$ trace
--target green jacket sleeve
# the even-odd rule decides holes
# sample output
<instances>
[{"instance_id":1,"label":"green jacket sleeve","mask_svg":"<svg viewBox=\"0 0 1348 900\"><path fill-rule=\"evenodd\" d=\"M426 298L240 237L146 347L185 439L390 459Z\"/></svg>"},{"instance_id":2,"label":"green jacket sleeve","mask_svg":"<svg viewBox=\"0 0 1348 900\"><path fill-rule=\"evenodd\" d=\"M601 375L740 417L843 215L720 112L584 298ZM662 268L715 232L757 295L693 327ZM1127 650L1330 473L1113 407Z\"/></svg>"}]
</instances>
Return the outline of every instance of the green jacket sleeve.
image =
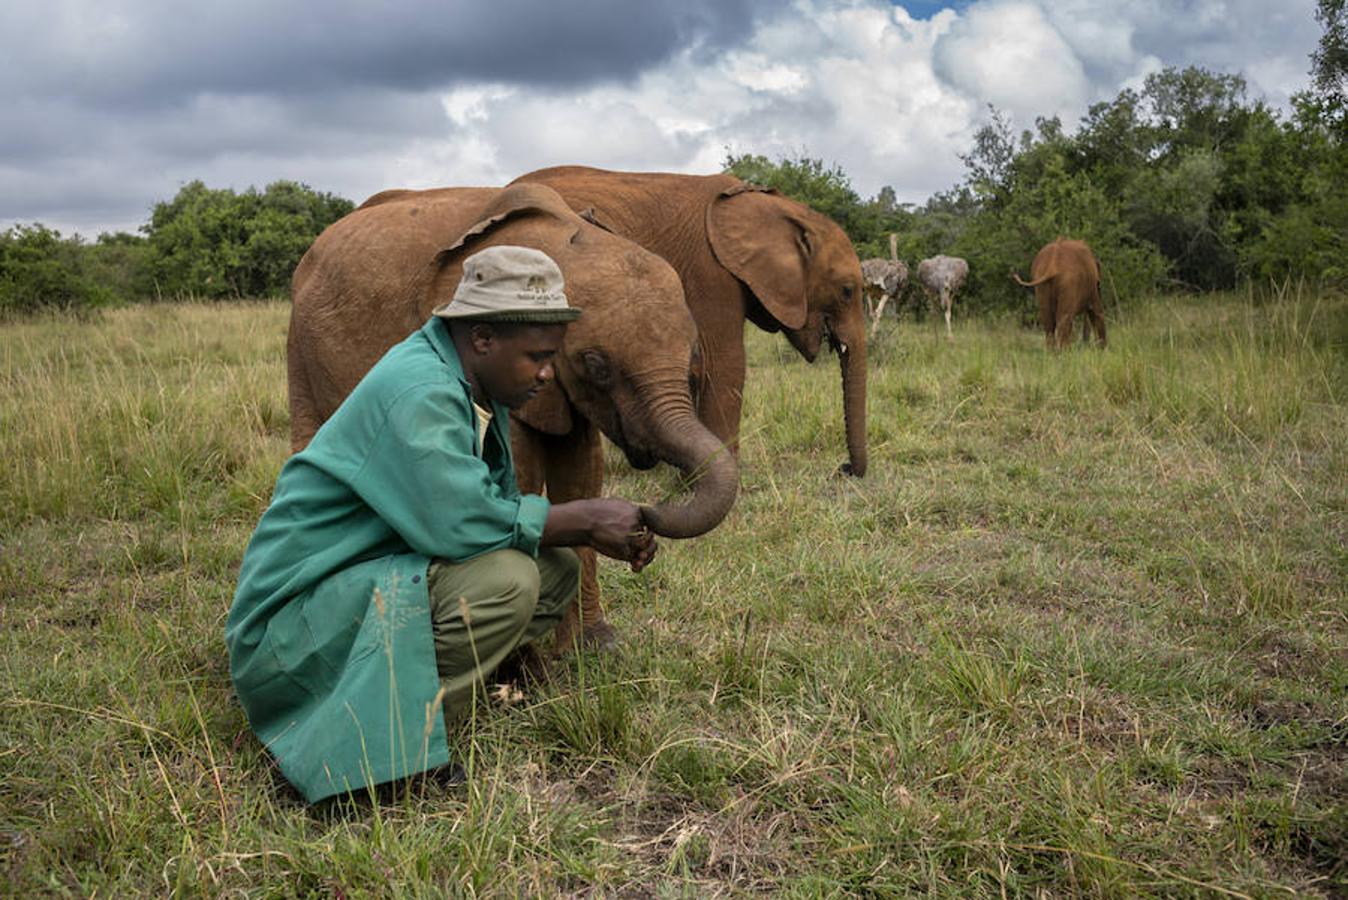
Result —
<instances>
[{"instance_id":1,"label":"green jacket sleeve","mask_svg":"<svg viewBox=\"0 0 1348 900\"><path fill-rule=\"evenodd\" d=\"M544 497L504 490L485 461L475 454L475 424L462 415L462 399L455 397L451 385L419 385L402 393L388 406L382 425L359 472L352 479L352 488L413 550L425 556L463 561L497 549L515 548L535 557L550 505Z\"/></svg>"}]
</instances>

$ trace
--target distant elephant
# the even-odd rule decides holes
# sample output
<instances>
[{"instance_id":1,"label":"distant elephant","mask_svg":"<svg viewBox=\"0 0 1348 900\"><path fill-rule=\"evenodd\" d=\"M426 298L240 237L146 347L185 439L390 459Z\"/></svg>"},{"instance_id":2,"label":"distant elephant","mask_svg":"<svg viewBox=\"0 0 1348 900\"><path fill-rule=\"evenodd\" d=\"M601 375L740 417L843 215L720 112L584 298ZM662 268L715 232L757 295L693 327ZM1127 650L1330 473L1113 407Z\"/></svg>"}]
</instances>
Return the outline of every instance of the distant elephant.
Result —
<instances>
[{"instance_id":1,"label":"distant elephant","mask_svg":"<svg viewBox=\"0 0 1348 900\"><path fill-rule=\"evenodd\" d=\"M703 534L721 521L734 503L738 484L735 457L697 418L689 386L697 335L676 274L663 259L577 216L554 191L540 184L508 187L381 192L324 231L302 259L293 276L288 361L293 450L301 449L382 354L427 319L432 308L452 295L467 256L489 245L514 244L545 251L561 268L569 301L584 314L568 327L553 382L512 416L512 444L521 491L537 492L545 485L556 502L600 495L603 469L600 430L640 469L665 461L698 478L690 501L642 508L645 521L658 534L679 539ZM602 617L592 549L582 548L582 604L585 642L609 643L613 631ZM558 646L568 646L576 633L574 615L559 626Z\"/></svg>"},{"instance_id":2,"label":"distant elephant","mask_svg":"<svg viewBox=\"0 0 1348 900\"><path fill-rule=\"evenodd\" d=\"M893 300L897 311L899 298L907 286L909 274L906 264L897 258L897 235L890 234L890 259L870 258L861 262L867 308L872 319L871 336L877 331L886 305Z\"/></svg>"},{"instance_id":3,"label":"distant elephant","mask_svg":"<svg viewBox=\"0 0 1348 900\"><path fill-rule=\"evenodd\" d=\"M953 339L951 328L951 311L954 294L964 285L968 275L968 265L965 259L941 255L922 260L918 267L917 274L919 283L929 299L938 298L943 311L948 339Z\"/></svg>"},{"instance_id":4,"label":"distant elephant","mask_svg":"<svg viewBox=\"0 0 1348 900\"><path fill-rule=\"evenodd\" d=\"M556 189L574 209L585 210L602 225L666 259L678 273L699 334L703 370L698 401L699 417L714 434L733 447L737 444L746 371L743 331L746 318L768 332L782 331L807 361L813 361L826 338L840 357L848 460L840 470L861 477L867 469L865 422L866 335L860 263L845 232L829 218L776 192L727 175L698 176L657 173L628 173L565 165L526 174L514 182L544 183Z\"/></svg>"},{"instance_id":5,"label":"distant elephant","mask_svg":"<svg viewBox=\"0 0 1348 900\"><path fill-rule=\"evenodd\" d=\"M1012 272L1013 280L1025 287L1034 287L1039 304L1041 326L1044 330L1048 349L1059 350L1070 344L1074 337L1072 330L1073 320L1078 313L1085 312L1094 328L1100 347L1106 346L1106 331L1100 294L1101 271L1096 257L1085 242L1060 237L1039 250L1032 264L1030 281L1023 281L1017 272ZM1083 324L1083 341L1089 337Z\"/></svg>"}]
</instances>

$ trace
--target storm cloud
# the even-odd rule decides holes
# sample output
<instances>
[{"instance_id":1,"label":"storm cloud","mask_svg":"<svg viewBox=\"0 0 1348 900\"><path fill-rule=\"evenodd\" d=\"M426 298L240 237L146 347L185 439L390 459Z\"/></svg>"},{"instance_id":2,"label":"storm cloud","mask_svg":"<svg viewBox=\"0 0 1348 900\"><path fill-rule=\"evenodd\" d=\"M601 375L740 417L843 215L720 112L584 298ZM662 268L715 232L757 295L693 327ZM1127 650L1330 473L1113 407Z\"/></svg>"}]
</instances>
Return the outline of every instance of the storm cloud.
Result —
<instances>
[{"instance_id":1,"label":"storm cloud","mask_svg":"<svg viewBox=\"0 0 1348 900\"><path fill-rule=\"evenodd\" d=\"M37 220L66 231L134 230L187 180L240 189L289 178L357 200L386 187L500 183L537 166L571 162L643 170L715 171L727 152L806 153L840 164L865 196L890 183L904 200L917 201L957 181L971 136L993 103L1026 128L1037 115L1061 115L1069 126L1088 106L1170 64L1244 73L1254 93L1279 106L1307 83L1308 57L1319 35L1311 0L1270 5L1254 0L981 0L952 4L871 0L711 0L658 5L621 0L365 3L350 0L186 5L155 0L109 4L59 0L46 4L8 4L0 13L0 226Z\"/></svg>"}]
</instances>

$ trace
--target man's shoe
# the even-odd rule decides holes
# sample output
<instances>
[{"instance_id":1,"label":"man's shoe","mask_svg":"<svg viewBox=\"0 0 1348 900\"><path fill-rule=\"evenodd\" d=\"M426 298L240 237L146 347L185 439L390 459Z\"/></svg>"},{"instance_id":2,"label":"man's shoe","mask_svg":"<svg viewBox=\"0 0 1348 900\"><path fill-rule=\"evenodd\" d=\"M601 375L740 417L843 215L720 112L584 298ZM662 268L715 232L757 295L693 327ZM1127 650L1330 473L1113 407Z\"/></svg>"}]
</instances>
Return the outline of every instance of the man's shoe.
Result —
<instances>
[{"instance_id":1,"label":"man's shoe","mask_svg":"<svg viewBox=\"0 0 1348 900\"><path fill-rule=\"evenodd\" d=\"M467 773L460 763L450 762L428 771L425 776L431 782L445 788L452 788L460 786L467 782Z\"/></svg>"}]
</instances>

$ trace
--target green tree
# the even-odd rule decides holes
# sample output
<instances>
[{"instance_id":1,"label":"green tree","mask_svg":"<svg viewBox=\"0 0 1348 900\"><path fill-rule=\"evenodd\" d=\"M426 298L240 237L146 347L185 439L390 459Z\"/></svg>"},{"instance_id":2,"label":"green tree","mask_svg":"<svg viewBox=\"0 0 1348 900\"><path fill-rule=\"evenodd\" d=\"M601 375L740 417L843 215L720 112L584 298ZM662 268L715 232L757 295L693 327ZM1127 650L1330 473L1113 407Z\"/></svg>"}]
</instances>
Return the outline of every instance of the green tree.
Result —
<instances>
[{"instance_id":1,"label":"green tree","mask_svg":"<svg viewBox=\"0 0 1348 900\"><path fill-rule=\"evenodd\" d=\"M1097 185L1112 196L1121 197L1128 191L1134 178L1149 164L1152 148L1152 138L1142 117L1142 99L1138 93L1126 88L1114 101L1097 103L1090 107L1075 138L1077 166L1089 172Z\"/></svg>"},{"instance_id":2,"label":"green tree","mask_svg":"<svg viewBox=\"0 0 1348 900\"><path fill-rule=\"evenodd\" d=\"M1123 220L1118 200L1105 193L1085 171L1069 172L1066 156L1057 151L1039 152L1032 177L1012 183L1007 204L999 210L982 210L971 218L948 252L970 261L970 277L965 302L972 308L1024 308L1026 291L1010 281L1009 272L1016 268L1025 278L1034 255L1045 244L1061 236L1085 240L1095 252L1106 275L1106 296L1125 300L1154 289L1165 273L1166 263L1155 247L1135 238Z\"/></svg>"},{"instance_id":3,"label":"green tree","mask_svg":"<svg viewBox=\"0 0 1348 900\"><path fill-rule=\"evenodd\" d=\"M1348 113L1348 6L1344 0L1318 0L1316 16L1324 30L1316 50L1312 56L1312 74L1313 86L1342 136Z\"/></svg>"},{"instance_id":4,"label":"green tree","mask_svg":"<svg viewBox=\"0 0 1348 900\"><path fill-rule=\"evenodd\" d=\"M1145 80L1142 97L1147 108L1154 152L1159 155L1178 154L1193 148L1219 150L1237 137L1248 109L1245 99L1247 86L1243 76L1213 72L1191 65L1183 69L1168 68L1148 75Z\"/></svg>"},{"instance_id":5,"label":"green tree","mask_svg":"<svg viewBox=\"0 0 1348 900\"><path fill-rule=\"evenodd\" d=\"M59 232L37 223L30 225L17 225L0 234L0 314L29 313L47 309L69 310L104 305L115 299L112 291L92 277L87 268L84 241L77 235L64 239Z\"/></svg>"},{"instance_id":6,"label":"green tree","mask_svg":"<svg viewBox=\"0 0 1348 900\"><path fill-rule=\"evenodd\" d=\"M1275 154L1281 167L1289 172L1278 184L1286 199L1276 214L1250 215L1249 233L1240 250L1243 271L1253 278L1278 280L1303 276L1341 282L1348 281L1348 179L1348 151L1342 138L1342 120L1316 96L1307 93L1294 96L1295 113L1292 121L1282 126L1282 139Z\"/></svg>"},{"instance_id":7,"label":"green tree","mask_svg":"<svg viewBox=\"0 0 1348 900\"><path fill-rule=\"evenodd\" d=\"M148 269L150 249L147 239L142 236L125 232L105 233L100 234L95 242L81 248L86 270L96 283L103 285L121 302L130 302L152 296L153 292Z\"/></svg>"},{"instance_id":8,"label":"green tree","mask_svg":"<svg viewBox=\"0 0 1348 900\"><path fill-rule=\"evenodd\" d=\"M171 202L155 204L149 222L144 228L150 247L149 273L156 293L162 296L246 297L277 296L287 293L290 275L308 246L325 227L355 208L351 201L316 191L295 182L277 181L260 192L253 187L240 194L228 189L209 189L199 180L185 185Z\"/></svg>"},{"instance_id":9,"label":"green tree","mask_svg":"<svg viewBox=\"0 0 1348 900\"><path fill-rule=\"evenodd\" d=\"M1013 166L1016 159L1016 146L1008 119L993 106L989 105L990 121L979 128L975 133L970 152L959 157L966 167L966 177L964 182L986 207L994 208L1004 205L1008 198L1014 173Z\"/></svg>"},{"instance_id":10,"label":"green tree","mask_svg":"<svg viewBox=\"0 0 1348 900\"><path fill-rule=\"evenodd\" d=\"M773 162L756 155L727 156L727 168L740 177L776 188L830 215L844 227L861 257L888 256L888 233L898 233L899 256L910 264L941 252L965 257L972 267L964 301L971 309L1023 304L1023 293L1005 277L1012 266L1025 271L1038 247L1060 235L1087 239L1100 258L1106 277L1106 294L1124 299L1166 285L1196 290L1227 289L1248 278L1345 278L1348 235L1348 155L1345 151L1344 107L1326 92L1344 87L1345 0L1321 0L1319 15L1327 30L1317 58L1317 91L1294 97L1295 114L1287 120L1261 102L1249 100L1244 78L1194 67L1165 69L1148 77L1140 90L1124 90L1113 100L1092 106L1073 134L1056 118L1037 118L1033 129L1014 136L1008 120L994 108L964 156L965 179L918 208L902 205L889 187L870 200L860 200L842 169L802 155Z\"/></svg>"},{"instance_id":11,"label":"green tree","mask_svg":"<svg viewBox=\"0 0 1348 900\"><path fill-rule=\"evenodd\" d=\"M886 186L872 199L863 201L853 188L847 175L837 164L827 165L820 159L801 154L796 157L780 157L775 163L760 154L728 154L724 162L724 171L746 181L775 189L833 219L849 236L860 257L889 256L888 233L908 231L913 219L912 212L899 203L892 187Z\"/></svg>"},{"instance_id":12,"label":"green tree","mask_svg":"<svg viewBox=\"0 0 1348 900\"><path fill-rule=\"evenodd\" d=\"M850 226L857 215L861 201L843 170L837 164L827 165L821 160L804 155L794 158L784 156L773 162L761 155L745 154L738 156L728 153L723 165L724 171L743 180L774 189L828 216L851 234Z\"/></svg>"}]
</instances>

